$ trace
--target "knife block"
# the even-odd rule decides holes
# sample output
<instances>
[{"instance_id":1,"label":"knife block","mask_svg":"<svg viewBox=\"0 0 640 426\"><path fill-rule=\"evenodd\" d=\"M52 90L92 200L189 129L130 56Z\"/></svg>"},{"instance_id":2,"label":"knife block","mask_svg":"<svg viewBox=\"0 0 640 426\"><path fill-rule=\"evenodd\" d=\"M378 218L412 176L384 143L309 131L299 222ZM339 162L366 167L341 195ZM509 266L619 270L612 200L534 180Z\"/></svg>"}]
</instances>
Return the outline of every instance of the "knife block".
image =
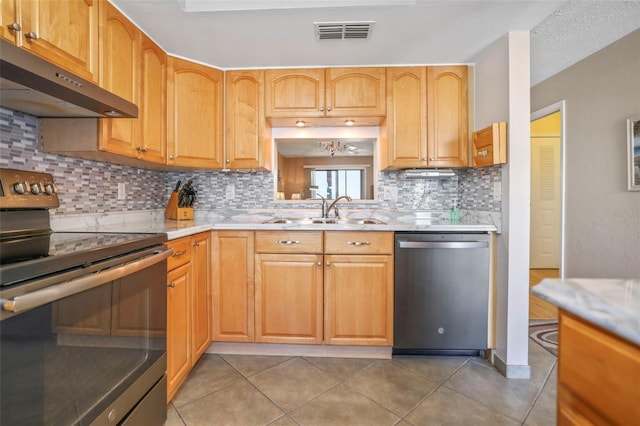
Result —
<instances>
[{"instance_id":1,"label":"knife block","mask_svg":"<svg viewBox=\"0 0 640 426\"><path fill-rule=\"evenodd\" d=\"M178 220L189 220L193 219L194 215L194 209L191 207L178 207L178 192L173 191L170 196L169 201L165 210L165 217L169 219Z\"/></svg>"}]
</instances>

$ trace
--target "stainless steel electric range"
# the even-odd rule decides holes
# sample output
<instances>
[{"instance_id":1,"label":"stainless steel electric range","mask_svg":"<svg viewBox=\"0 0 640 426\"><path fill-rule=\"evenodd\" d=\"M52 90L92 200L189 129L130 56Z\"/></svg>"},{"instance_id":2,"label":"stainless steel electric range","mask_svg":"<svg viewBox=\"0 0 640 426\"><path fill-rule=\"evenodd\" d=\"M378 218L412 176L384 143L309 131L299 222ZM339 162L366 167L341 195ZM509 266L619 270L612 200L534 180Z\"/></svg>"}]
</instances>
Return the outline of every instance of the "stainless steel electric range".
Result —
<instances>
[{"instance_id":1,"label":"stainless steel electric range","mask_svg":"<svg viewBox=\"0 0 640 426\"><path fill-rule=\"evenodd\" d=\"M139 234L51 232L48 210L59 206L57 187L50 174L0 168L0 424L15 425L135 424L162 425L166 416L166 260L172 251L166 249L164 235Z\"/></svg>"}]
</instances>

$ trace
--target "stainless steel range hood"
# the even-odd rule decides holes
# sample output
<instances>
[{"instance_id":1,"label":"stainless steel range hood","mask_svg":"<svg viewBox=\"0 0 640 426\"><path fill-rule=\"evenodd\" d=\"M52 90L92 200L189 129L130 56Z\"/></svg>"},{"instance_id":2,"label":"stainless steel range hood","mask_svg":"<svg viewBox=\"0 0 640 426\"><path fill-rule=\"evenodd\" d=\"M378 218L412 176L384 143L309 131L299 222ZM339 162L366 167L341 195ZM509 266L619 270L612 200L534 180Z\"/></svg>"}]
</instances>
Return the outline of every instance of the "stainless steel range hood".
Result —
<instances>
[{"instance_id":1,"label":"stainless steel range hood","mask_svg":"<svg viewBox=\"0 0 640 426\"><path fill-rule=\"evenodd\" d=\"M138 117L138 106L90 82L79 77L3 40L0 40L0 106L27 113L39 117Z\"/></svg>"}]
</instances>

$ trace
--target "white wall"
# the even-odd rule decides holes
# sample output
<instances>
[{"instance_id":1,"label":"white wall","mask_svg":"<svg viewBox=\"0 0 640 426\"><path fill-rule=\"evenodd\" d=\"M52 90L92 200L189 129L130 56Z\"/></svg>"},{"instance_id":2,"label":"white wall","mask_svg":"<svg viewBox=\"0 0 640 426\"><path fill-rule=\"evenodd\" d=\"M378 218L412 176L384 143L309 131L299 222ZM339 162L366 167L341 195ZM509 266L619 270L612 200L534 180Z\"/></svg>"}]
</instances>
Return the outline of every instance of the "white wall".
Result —
<instances>
[{"instance_id":1,"label":"white wall","mask_svg":"<svg viewBox=\"0 0 640 426\"><path fill-rule=\"evenodd\" d=\"M535 111L562 100L566 100L565 178L566 203L565 218L565 277L616 278L640 278L640 192L627 192L626 145L626 118L640 116L640 29L537 85L531 89L531 110Z\"/></svg>"},{"instance_id":2,"label":"white wall","mask_svg":"<svg viewBox=\"0 0 640 426\"><path fill-rule=\"evenodd\" d=\"M496 350L494 356L495 365L509 378L530 378L530 369L528 365L528 304L529 214L530 174L529 75L529 32L512 32L486 49L476 62L475 73L476 107L476 128L480 129L496 121L508 121L508 164L504 166L502 172L503 222L502 233L498 238Z\"/></svg>"}]
</instances>

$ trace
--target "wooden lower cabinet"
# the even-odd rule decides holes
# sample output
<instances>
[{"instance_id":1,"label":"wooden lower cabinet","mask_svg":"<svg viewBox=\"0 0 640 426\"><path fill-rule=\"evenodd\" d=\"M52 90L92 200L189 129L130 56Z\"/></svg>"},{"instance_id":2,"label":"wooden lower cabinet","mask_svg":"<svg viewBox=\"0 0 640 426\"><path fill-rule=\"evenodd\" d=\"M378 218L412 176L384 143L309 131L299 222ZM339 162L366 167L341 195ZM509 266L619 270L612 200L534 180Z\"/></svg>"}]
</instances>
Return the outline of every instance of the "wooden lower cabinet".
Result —
<instances>
[{"instance_id":1,"label":"wooden lower cabinet","mask_svg":"<svg viewBox=\"0 0 640 426\"><path fill-rule=\"evenodd\" d=\"M335 345L356 345L393 346L394 269L393 262L394 236L392 232L336 231L325 231L324 282L325 293L324 338L325 343Z\"/></svg>"},{"instance_id":2,"label":"wooden lower cabinet","mask_svg":"<svg viewBox=\"0 0 640 426\"><path fill-rule=\"evenodd\" d=\"M557 422L558 426L571 425L628 425L637 424L640 417L640 347L561 309L560 313L557 406Z\"/></svg>"},{"instance_id":3,"label":"wooden lower cabinet","mask_svg":"<svg viewBox=\"0 0 640 426\"><path fill-rule=\"evenodd\" d=\"M191 261L192 279L191 306L192 328L192 351L191 364L194 365L209 346L211 342L211 244L210 232L195 235L192 238L192 257Z\"/></svg>"},{"instance_id":4,"label":"wooden lower cabinet","mask_svg":"<svg viewBox=\"0 0 640 426\"><path fill-rule=\"evenodd\" d=\"M211 254L210 231L170 241L166 244L175 251L168 260L167 317L167 359L168 401L171 400L192 368L211 343Z\"/></svg>"},{"instance_id":5,"label":"wooden lower cabinet","mask_svg":"<svg viewBox=\"0 0 640 426\"><path fill-rule=\"evenodd\" d=\"M255 341L266 343L319 344L323 341L322 329L323 325L323 297L322 254L266 254L258 253L255 258L256 266L255 311Z\"/></svg>"},{"instance_id":6,"label":"wooden lower cabinet","mask_svg":"<svg viewBox=\"0 0 640 426\"><path fill-rule=\"evenodd\" d=\"M224 342L254 342L254 233L250 231L213 231L212 236L212 268L213 272L212 287L213 309L213 340Z\"/></svg>"},{"instance_id":7,"label":"wooden lower cabinet","mask_svg":"<svg viewBox=\"0 0 640 426\"><path fill-rule=\"evenodd\" d=\"M360 345L391 346L393 342L393 255L325 255L324 287L325 291L324 340L326 344L341 345Z\"/></svg>"},{"instance_id":8,"label":"wooden lower cabinet","mask_svg":"<svg viewBox=\"0 0 640 426\"><path fill-rule=\"evenodd\" d=\"M216 231L212 232L213 306L213 342L252 342L282 344L317 344L391 346L393 342L393 232L283 231Z\"/></svg>"},{"instance_id":9,"label":"wooden lower cabinet","mask_svg":"<svg viewBox=\"0 0 640 426\"><path fill-rule=\"evenodd\" d=\"M190 320L189 311L189 283L191 279L190 264L186 264L168 273L167 314L167 383L168 402L172 399L180 385L187 376L191 368Z\"/></svg>"}]
</instances>

